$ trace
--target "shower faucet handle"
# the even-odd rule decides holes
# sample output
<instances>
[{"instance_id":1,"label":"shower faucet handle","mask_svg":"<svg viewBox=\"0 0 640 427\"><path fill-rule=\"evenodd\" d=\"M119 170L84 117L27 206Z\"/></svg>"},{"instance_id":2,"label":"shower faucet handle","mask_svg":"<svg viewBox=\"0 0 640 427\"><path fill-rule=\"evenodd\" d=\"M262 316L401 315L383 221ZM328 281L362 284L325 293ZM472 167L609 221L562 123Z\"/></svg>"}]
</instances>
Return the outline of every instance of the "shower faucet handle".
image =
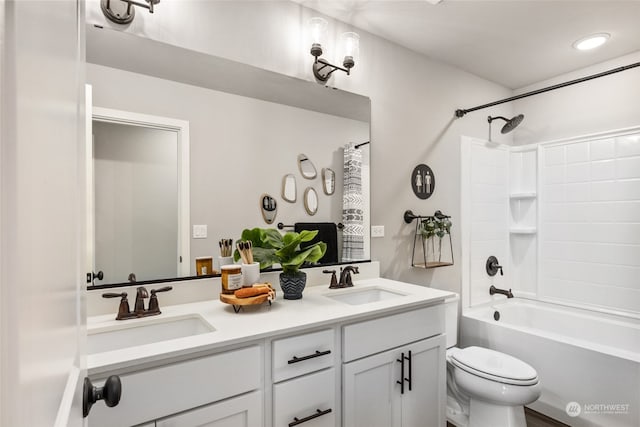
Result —
<instances>
[{"instance_id":1,"label":"shower faucet handle","mask_svg":"<svg viewBox=\"0 0 640 427\"><path fill-rule=\"evenodd\" d=\"M494 256L490 256L487 260L486 265L486 271L489 276L495 276L499 270L501 276L503 276L503 268L499 263L498 259Z\"/></svg>"}]
</instances>

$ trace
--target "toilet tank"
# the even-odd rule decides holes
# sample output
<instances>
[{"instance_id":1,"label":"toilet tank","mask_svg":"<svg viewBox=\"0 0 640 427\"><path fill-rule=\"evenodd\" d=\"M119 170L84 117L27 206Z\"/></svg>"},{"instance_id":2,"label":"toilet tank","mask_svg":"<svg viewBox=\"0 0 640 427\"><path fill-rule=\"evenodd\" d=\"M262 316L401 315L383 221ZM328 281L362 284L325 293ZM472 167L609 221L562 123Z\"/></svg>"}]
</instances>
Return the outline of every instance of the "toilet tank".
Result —
<instances>
[{"instance_id":1,"label":"toilet tank","mask_svg":"<svg viewBox=\"0 0 640 427\"><path fill-rule=\"evenodd\" d=\"M449 348L453 347L457 344L458 328L458 305L460 300L459 295L455 295L455 296L445 299L445 315L446 347Z\"/></svg>"}]
</instances>

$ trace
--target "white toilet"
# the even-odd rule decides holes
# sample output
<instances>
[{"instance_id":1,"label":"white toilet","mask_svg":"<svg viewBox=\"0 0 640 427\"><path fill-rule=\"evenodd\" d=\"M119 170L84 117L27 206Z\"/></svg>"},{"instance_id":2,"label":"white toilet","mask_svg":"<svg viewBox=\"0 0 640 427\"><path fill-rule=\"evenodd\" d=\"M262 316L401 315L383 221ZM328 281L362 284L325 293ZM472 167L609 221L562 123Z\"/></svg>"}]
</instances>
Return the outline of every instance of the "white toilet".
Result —
<instances>
[{"instance_id":1,"label":"white toilet","mask_svg":"<svg viewBox=\"0 0 640 427\"><path fill-rule=\"evenodd\" d=\"M447 350L447 420L458 427L526 427L524 412L524 405L531 403L538 399L541 393L537 373L534 368L519 359L500 352L480 347L457 348L457 310L459 298L446 300Z\"/></svg>"}]
</instances>

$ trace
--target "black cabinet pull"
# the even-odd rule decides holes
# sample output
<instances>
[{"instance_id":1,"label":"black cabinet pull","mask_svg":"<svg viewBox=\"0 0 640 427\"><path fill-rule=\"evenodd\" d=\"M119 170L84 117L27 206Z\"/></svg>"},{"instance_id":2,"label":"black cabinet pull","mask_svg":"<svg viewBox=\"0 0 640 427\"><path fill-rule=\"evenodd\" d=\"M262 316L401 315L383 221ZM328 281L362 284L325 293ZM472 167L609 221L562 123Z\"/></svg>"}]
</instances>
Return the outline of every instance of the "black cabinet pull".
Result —
<instances>
[{"instance_id":1,"label":"black cabinet pull","mask_svg":"<svg viewBox=\"0 0 640 427\"><path fill-rule=\"evenodd\" d=\"M122 392L122 387L120 378L116 375L111 375L107 379L102 387L98 387L94 386L89 378L85 376L83 387L83 418L87 417L93 404L100 400L104 400L107 407L112 407L117 406L120 400Z\"/></svg>"},{"instance_id":2,"label":"black cabinet pull","mask_svg":"<svg viewBox=\"0 0 640 427\"><path fill-rule=\"evenodd\" d=\"M409 391L413 390L412 389L412 353L410 350L408 353L408 357L405 358L408 360L408 378L405 378L406 381L408 381Z\"/></svg>"},{"instance_id":3,"label":"black cabinet pull","mask_svg":"<svg viewBox=\"0 0 640 427\"><path fill-rule=\"evenodd\" d=\"M287 425L290 427L294 427L295 426L311 420L330 413L332 412L332 408L330 408L323 411L317 408L316 413L315 413L309 416L305 417L301 419L294 417L294 421L293 421Z\"/></svg>"},{"instance_id":4,"label":"black cabinet pull","mask_svg":"<svg viewBox=\"0 0 640 427\"><path fill-rule=\"evenodd\" d=\"M299 362L322 356L327 355L331 353L331 350L321 351L315 350L317 351L313 354L301 357L293 356L293 358L289 360L288 359L288 364L298 363Z\"/></svg>"},{"instance_id":5,"label":"black cabinet pull","mask_svg":"<svg viewBox=\"0 0 640 427\"><path fill-rule=\"evenodd\" d=\"M405 381L404 375L404 371L405 359L404 352L403 352L400 359L396 359L398 360L396 361L401 363L400 376L400 380L396 381L396 383L401 385L401 394L404 394L404 379Z\"/></svg>"}]
</instances>

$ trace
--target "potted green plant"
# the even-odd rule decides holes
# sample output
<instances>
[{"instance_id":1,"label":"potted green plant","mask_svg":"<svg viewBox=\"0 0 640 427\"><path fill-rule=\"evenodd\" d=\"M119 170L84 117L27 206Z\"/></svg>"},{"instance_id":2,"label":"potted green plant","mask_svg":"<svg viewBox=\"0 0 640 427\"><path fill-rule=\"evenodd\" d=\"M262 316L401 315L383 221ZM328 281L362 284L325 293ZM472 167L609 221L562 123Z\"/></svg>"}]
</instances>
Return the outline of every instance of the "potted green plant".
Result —
<instances>
[{"instance_id":1,"label":"potted green plant","mask_svg":"<svg viewBox=\"0 0 640 427\"><path fill-rule=\"evenodd\" d=\"M306 284L306 273L298 270L305 262L313 263L318 261L324 256L327 247L325 242L317 242L304 248L300 248L300 244L314 239L319 231L312 231L304 230L299 233L295 232L288 232L283 235L277 229L269 229L256 228L243 230L241 240L252 242L254 260L260 263L260 269L268 268L277 263L284 269L280 275L280 283L285 299L302 299L302 292ZM233 257L237 260L241 257L236 250Z\"/></svg>"}]
</instances>

